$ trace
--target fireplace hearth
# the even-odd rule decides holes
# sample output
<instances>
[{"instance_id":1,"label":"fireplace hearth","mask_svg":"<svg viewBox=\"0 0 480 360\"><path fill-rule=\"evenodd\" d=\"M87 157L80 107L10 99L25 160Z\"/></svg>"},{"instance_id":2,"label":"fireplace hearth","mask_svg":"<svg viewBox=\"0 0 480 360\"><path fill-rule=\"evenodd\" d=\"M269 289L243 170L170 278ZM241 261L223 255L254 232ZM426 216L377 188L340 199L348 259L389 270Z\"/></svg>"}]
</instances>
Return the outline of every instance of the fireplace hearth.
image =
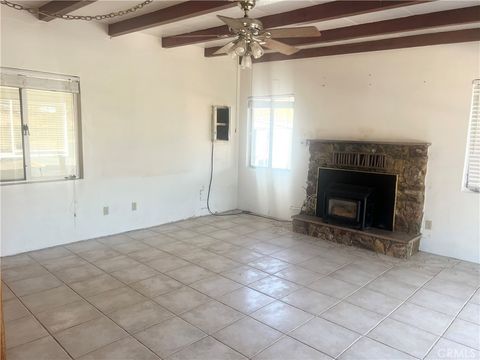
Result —
<instances>
[{"instance_id":1,"label":"fireplace hearth","mask_svg":"<svg viewBox=\"0 0 480 360\"><path fill-rule=\"evenodd\" d=\"M429 143L352 141L332 140L309 140L310 159L307 183L307 198L301 214L293 217L293 226L296 231L339 243L357 246L385 254L403 258L407 258L418 251L423 214L425 183Z\"/></svg>"}]
</instances>

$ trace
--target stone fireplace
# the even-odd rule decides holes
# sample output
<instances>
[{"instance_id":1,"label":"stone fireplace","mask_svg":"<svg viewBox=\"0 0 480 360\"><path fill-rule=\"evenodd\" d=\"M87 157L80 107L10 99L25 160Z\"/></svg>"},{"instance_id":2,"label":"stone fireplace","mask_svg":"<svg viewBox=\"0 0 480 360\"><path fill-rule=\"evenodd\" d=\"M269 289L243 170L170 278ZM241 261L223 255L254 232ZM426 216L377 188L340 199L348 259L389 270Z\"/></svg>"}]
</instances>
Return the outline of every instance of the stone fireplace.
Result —
<instances>
[{"instance_id":1,"label":"stone fireplace","mask_svg":"<svg viewBox=\"0 0 480 360\"><path fill-rule=\"evenodd\" d=\"M418 251L425 195L425 182L429 143L322 140L309 140L310 160L307 181L307 197L301 213L293 218L293 225L295 231L343 244L352 245L401 258L407 258Z\"/></svg>"}]
</instances>

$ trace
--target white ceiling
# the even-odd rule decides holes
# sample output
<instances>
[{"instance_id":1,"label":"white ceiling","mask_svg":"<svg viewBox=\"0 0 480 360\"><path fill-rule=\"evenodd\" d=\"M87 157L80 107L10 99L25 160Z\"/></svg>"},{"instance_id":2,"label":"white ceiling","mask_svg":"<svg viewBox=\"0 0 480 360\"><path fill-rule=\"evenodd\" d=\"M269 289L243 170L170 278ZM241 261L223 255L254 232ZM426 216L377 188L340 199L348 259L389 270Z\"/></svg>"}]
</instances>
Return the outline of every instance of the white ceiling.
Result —
<instances>
[{"instance_id":1,"label":"white ceiling","mask_svg":"<svg viewBox=\"0 0 480 360\"><path fill-rule=\"evenodd\" d=\"M366 14L313 23L319 30L323 30L414 15L465 7L479 5L479 0L438 0L429 2ZM159 37L173 35L198 30L224 24L215 16L219 14L232 17L242 17L242 12L237 6L224 10L144 30L141 32ZM327 2L323 0L257 0L257 5L249 14L253 17L260 17ZM142 0L100 0L71 13L75 15L97 15L125 9L138 4ZM177 4L184 1L160 0L154 0L153 3L134 13L120 18L111 19L103 22L110 23L137 16ZM408 35L460 29L478 27L480 24L471 24L465 26L423 30L406 33L383 36L369 37L368 40L395 37ZM217 46L224 44L229 40L222 39L196 45L204 47ZM39 7L49 1L15 1L27 6ZM340 43L356 42L360 39L345 41ZM324 44L331 45L334 43Z\"/></svg>"}]
</instances>

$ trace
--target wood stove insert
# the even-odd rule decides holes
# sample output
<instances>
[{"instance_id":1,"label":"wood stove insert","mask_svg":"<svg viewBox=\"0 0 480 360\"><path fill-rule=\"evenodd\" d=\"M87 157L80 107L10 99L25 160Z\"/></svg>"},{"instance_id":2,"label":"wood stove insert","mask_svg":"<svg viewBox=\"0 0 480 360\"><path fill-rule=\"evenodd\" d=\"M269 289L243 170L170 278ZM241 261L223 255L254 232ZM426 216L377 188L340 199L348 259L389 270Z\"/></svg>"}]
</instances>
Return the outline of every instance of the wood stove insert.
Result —
<instances>
[{"instance_id":1,"label":"wood stove insert","mask_svg":"<svg viewBox=\"0 0 480 360\"><path fill-rule=\"evenodd\" d=\"M325 222L340 225L349 226L353 228L364 229L372 227L388 230L394 230L394 218L397 183L397 176L393 174L388 174L321 167L318 170L317 201L316 216L323 218Z\"/></svg>"}]
</instances>

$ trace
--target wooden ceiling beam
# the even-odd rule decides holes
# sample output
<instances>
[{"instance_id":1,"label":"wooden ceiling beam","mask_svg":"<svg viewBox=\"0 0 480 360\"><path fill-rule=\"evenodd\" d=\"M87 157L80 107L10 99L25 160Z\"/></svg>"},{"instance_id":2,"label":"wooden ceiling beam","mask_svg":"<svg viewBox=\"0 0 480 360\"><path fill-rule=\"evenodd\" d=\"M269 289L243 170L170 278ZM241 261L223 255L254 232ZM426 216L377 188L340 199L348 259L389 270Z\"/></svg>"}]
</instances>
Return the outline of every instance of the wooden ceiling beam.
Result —
<instances>
[{"instance_id":1,"label":"wooden ceiling beam","mask_svg":"<svg viewBox=\"0 0 480 360\"><path fill-rule=\"evenodd\" d=\"M142 15L136 17L113 23L108 26L108 34L113 37L147 29L153 27L179 21L236 6L236 2L225 0L216 1L200 0L191 0L185 2Z\"/></svg>"},{"instance_id":2,"label":"wooden ceiling beam","mask_svg":"<svg viewBox=\"0 0 480 360\"><path fill-rule=\"evenodd\" d=\"M428 2L421 0L402 1L400 0L373 0L367 1L344 0L340 1L334 1L267 16L259 18L266 28L285 26L302 23L323 21L362 14ZM162 46L168 48L215 40L220 36L228 36L230 33L227 26L223 25L197 31L162 38Z\"/></svg>"},{"instance_id":3,"label":"wooden ceiling beam","mask_svg":"<svg viewBox=\"0 0 480 360\"><path fill-rule=\"evenodd\" d=\"M348 40L365 37L391 34L408 31L423 30L436 27L467 24L471 23L480 22L480 6L469 7L417 15L351 26L326 30L322 31L320 37L308 38L301 38L279 39L281 41L294 46L309 45ZM221 47L212 47L204 49L205 57L220 56L213 54Z\"/></svg>"},{"instance_id":4,"label":"wooden ceiling beam","mask_svg":"<svg viewBox=\"0 0 480 360\"><path fill-rule=\"evenodd\" d=\"M337 55L377 51L384 50L398 49L434 45L480 41L480 28L474 29L470 29L442 32L401 37L355 43L329 46L303 49L293 55L288 56L278 53L268 53L253 62L257 63L301 59Z\"/></svg>"},{"instance_id":5,"label":"wooden ceiling beam","mask_svg":"<svg viewBox=\"0 0 480 360\"><path fill-rule=\"evenodd\" d=\"M62 1L56 0L58 1L51 1L45 4L38 9L40 11L52 14L64 15L81 8L86 6L97 1L98 0L92 0L70 1ZM39 20L48 22L56 18L55 17L38 14Z\"/></svg>"}]
</instances>

